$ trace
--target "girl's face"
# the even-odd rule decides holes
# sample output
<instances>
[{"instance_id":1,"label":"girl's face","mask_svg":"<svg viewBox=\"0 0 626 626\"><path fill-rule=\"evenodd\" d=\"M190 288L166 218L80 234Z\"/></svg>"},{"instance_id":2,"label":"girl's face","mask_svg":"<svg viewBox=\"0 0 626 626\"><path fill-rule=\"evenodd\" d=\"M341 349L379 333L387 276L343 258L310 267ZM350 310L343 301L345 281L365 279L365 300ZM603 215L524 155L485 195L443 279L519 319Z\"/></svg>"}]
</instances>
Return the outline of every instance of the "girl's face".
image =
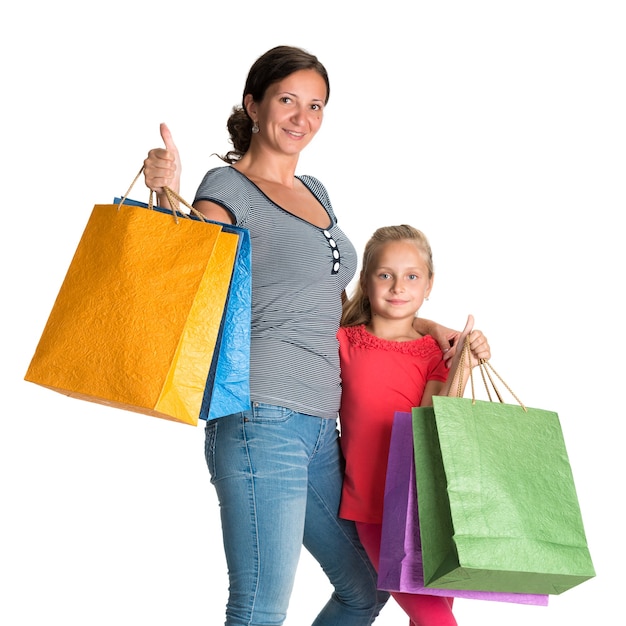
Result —
<instances>
[{"instance_id":1,"label":"girl's face","mask_svg":"<svg viewBox=\"0 0 626 626\"><path fill-rule=\"evenodd\" d=\"M423 254L413 242L404 240L390 242L381 246L377 256L372 264L371 270L365 278L363 288L369 299L372 313L384 318L397 319L414 316L432 289L433 279L429 277L428 266Z\"/></svg>"},{"instance_id":2,"label":"girl's face","mask_svg":"<svg viewBox=\"0 0 626 626\"><path fill-rule=\"evenodd\" d=\"M314 69L297 71L280 81L269 86L261 102L254 102L249 94L245 97L248 112L252 119L258 123L260 131L253 139L273 149L286 154L297 154L308 145L321 126L326 95L326 82Z\"/></svg>"}]
</instances>

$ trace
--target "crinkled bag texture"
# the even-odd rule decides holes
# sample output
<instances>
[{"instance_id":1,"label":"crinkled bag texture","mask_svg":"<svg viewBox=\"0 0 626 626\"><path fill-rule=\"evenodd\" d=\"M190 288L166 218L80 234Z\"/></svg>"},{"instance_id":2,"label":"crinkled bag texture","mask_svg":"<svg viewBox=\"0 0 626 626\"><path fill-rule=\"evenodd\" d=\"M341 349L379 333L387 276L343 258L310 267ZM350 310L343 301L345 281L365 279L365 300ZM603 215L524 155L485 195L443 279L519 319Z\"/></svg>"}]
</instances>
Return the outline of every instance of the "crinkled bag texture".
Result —
<instances>
[{"instance_id":1,"label":"crinkled bag texture","mask_svg":"<svg viewBox=\"0 0 626 626\"><path fill-rule=\"evenodd\" d=\"M247 233L233 227L181 217L175 220L171 212L160 209L149 210L144 203L126 200L124 204L96 205L86 226L24 379L69 396L183 423L195 425L214 408L209 401L213 386L207 391L207 380L219 370L218 360L229 299L236 303L237 294L245 294L247 287L232 287L233 275L243 273L237 266L243 241L247 241ZM241 315L239 350L249 354L249 316ZM243 394L240 404L248 404L250 399ZM249 308L249 298L240 306ZM241 385L246 391L247 379Z\"/></svg>"},{"instance_id":2,"label":"crinkled bag texture","mask_svg":"<svg viewBox=\"0 0 626 626\"><path fill-rule=\"evenodd\" d=\"M578 500L558 415L554 412L495 402L434 396L434 407L412 409L416 475L425 585L429 587L541 594L559 594L595 576L585 534Z\"/></svg>"},{"instance_id":3,"label":"crinkled bag texture","mask_svg":"<svg viewBox=\"0 0 626 626\"><path fill-rule=\"evenodd\" d=\"M384 590L411 593L546 606L548 602L548 595L428 588L424 586L421 542L418 517L418 508L415 476L412 414L407 412L396 412L392 428L386 479L381 544L378 574L378 587Z\"/></svg>"}]
</instances>

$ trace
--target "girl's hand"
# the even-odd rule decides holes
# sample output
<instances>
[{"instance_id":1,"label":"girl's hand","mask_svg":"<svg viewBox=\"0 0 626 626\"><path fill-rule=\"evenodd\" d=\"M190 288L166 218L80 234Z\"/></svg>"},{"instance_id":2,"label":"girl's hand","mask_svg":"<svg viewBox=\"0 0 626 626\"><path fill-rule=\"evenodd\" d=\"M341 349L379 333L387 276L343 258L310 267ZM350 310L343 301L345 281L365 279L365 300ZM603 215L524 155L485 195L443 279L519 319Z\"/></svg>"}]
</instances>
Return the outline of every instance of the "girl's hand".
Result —
<instances>
[{"instance_id":1,"label":"girl's hand","mask_svg":"<svg viewBox=\"0 0 626 626\"><path fill-rule=\"evenodd\" d=\"M488 360L491 355L490 348L486 338L480 330L473 330L474 319L472 315L469 315L464 329L459 335L453 355L448 362L450 370L445 383L433 381L428 382L422 398L421 406L432 406L432 395L462 397L472 368L478 365L481 359ZM468 367L467 359L462 348L467 337L470 348L470 367ZM461 363L462 357L465 360Z\"/></svg>"},{"instance_id":2,"label":"girl's hand","mask_svg":"<svg viewBox=\"0 0 626 626\"><path fill-rule=\"evenodd\" d=\"M455 353L450 362L450 369L455 372L460 363L463 347L467 337L469 338L470 356L470 363L471 367L476 367L481 359L488 360L491 356L490 347L486 337L480 330L473 330L474 319L471 313L468 317L464 330L460 334Z\"/></svg>"},{"instance_id":3,"label":"girl's hand","mask_svg":"<svg viewBox=\"0 0 626 626\"><path fill-rule=\"evenodd\" d=\"M491 356L490 347L486 338L481 330L473 330L474 319L472 315L469 315L465 328L460 338L459 345L463 346L466 339L469 335L469 340L471 359L471 366L474 367L479 364L480 359L488 360Z\"/></svg>"}]
</instances>

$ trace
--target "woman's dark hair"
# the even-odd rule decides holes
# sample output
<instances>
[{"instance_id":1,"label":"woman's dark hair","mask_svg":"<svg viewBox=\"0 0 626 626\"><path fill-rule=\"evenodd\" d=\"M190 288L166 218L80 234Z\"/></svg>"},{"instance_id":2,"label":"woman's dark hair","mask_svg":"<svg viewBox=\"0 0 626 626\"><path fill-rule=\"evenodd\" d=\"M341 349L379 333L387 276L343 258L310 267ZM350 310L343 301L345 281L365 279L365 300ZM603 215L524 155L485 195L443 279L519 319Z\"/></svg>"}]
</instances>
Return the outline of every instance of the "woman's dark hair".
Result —
<instances>
[{"instance_id":1,"label":"woman's dark hair","mask_svg":"<svg viewBox=\"0 0 626 626\"><path fill-rule=\"evenodd\" d=\"M233 163L239 160L249 149L252 133L252 122L245 109L244 101L246 95L250 94L255 102L261 102L269 86L300 70L313 69L323 78L326 84L326 93L325 104L329 101L330 87L327 71L317 57L300 48L288 46L278 46L265 53L255 61L249 71L243 93L242 104L234 107L227 122L227 126L234 149L219 158L228 163Z\"/></svg>"}]
</instances>

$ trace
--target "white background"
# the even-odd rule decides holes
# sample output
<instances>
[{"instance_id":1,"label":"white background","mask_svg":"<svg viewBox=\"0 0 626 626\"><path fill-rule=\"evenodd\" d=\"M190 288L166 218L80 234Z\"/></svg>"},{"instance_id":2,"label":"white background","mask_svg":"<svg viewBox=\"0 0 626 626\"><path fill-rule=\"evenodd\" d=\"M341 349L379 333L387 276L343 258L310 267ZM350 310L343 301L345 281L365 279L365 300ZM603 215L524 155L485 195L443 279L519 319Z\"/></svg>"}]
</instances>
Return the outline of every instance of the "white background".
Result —
<instances>
[{"instance_id":1,"label":"white background","mask_svg":"<svg viewBox=\"0 0 626 626\"><path fill-rule=\"evenodd\" d=\"M299 45L317 54L330 72L331 95L322 132L301 158L299 172L317 175L327 186L341 224L359 250L377 226L407 221L427 232L433 245L437 272L434 291L421 314L458 329L470 312L490 339L494 366L527 405L557 411L561 419L597 577L551 599L549 608L457 600L456 613L460 625L560 625L598 622L600 611L612 623L624 623L620 607L625 552L619 511L623 493L624 349L624 257L621 224L625 205L626 125L626 22L620 1L555 0L436 2L227 2L112 0L106 3L17 2L4 12L1 45L3 88L0 145L3 200L2 235L2 418L0 422L0 623L15 626L61 623L65 626L222 624L227 585L216 499L203 459L203 430L74 400L22 380L91 209L125 192L149 149L161 144L157 124L167 121L182 154L184 171L182 195L191 200L203 173L220 162L210 153L228 150L225 122L233 105L239 102L248 67L261 53L277 44ZM329 595L328 583L316 563L304 552L286 625L308 625ZM391 600L376 624L405 624L407 620ZM142 182L132 197L148 199Z\"/></svg>"}]
</instances>

